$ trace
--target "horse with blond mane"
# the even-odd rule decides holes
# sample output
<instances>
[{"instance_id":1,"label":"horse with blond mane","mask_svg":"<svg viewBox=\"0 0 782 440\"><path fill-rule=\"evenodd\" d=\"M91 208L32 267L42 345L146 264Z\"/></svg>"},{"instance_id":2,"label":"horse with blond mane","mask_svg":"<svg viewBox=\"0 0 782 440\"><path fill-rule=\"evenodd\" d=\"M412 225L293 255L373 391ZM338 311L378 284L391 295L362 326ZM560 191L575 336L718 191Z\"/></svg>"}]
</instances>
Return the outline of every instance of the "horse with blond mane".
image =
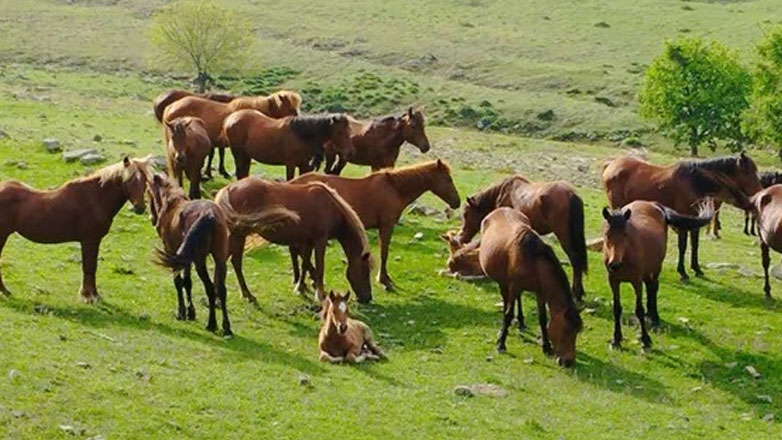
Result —
<instances>
[{"instance_id":1,"label":"horse with blond mane","mask_svg":"<svg viewBox=\"0 0 782 440\"><path fill-rule=\"evenodd\" d=\"M156 118L159 122L163 123L163 113L168 106L174 102L189 96L194 96L218 102L226 103L231 101L237 97L235 95L210 92L204 93L194 93L189 91L177 89L172 89L162 93L154 100L153 107Z\"/></svg>"}]
</instances>

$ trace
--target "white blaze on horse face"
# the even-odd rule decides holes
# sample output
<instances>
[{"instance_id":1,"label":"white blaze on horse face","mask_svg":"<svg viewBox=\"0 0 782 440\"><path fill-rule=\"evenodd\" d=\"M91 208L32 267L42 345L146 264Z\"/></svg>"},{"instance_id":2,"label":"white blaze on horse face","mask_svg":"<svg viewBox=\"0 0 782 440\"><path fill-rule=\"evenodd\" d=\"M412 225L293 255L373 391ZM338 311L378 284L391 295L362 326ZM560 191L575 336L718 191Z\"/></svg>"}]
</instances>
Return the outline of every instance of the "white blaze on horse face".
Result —
<instances>
[{"instance_id":1,"label":"white blaze on horse face","mask_svg":"<svg viewBox=\"0 0 782 440\"><path fill-rule=\"evenodd\" d=\"M345 313L347 309L347 304L343 301L341 302L339 302L338 307L341 312Z\"/></svg>"}]
</instances>

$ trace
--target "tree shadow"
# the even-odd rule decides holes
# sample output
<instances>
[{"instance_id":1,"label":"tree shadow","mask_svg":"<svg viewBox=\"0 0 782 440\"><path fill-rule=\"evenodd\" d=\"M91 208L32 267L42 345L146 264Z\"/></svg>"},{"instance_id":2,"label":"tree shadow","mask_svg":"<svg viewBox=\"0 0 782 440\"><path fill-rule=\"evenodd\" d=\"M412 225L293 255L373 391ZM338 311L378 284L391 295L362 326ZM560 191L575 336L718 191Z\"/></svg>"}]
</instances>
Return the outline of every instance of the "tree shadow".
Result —
<instances>
[{"instance_id":1,"label":"tree shadow","mask_svg":"<svg viewBox=\"0 0 782 440\"><path fill-rule=\"evenodd\" d=\"M569 371L571 375L579 380L610 391L633 396L654 403L672 404L673 402L662 383L646 376L623 368L613 363L604 361L579 350L577 361L574 367Z\"/></svg>"}]
</instances>

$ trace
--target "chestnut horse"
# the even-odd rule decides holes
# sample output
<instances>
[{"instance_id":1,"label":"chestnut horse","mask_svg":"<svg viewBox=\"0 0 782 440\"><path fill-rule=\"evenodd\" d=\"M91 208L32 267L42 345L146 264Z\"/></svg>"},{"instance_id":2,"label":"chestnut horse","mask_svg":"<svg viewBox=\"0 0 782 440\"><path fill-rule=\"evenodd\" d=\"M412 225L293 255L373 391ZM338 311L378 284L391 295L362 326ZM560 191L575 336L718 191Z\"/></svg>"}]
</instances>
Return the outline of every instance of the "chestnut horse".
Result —
<instances>
[{"instance_id":1,"label":"chestnut horse","mask_svg":"<svg viewBox=\"0 0 782 440\"><path fill-rule=\"evenodd\" d=\"M356 213L335 191L318 182L298 185L268 181L252 177L229 184L218 192L216 201L227 215L231 231L231 259L244 297L254 303L255 298L248 289L242 271L242 260L246 236L257 233L269 242L288 245L291 252L294 271L298 270L297 256L302 254L307 262L313 250L315 251L315 267L310 269L313 274L318 303L322 303L325 294L323 278L326 246L329 239L336 238L340 243L347 258L347 278L360 302L367 303L372 299L370 276L371 260L365 231ZM275 210L287 212L288 221L272 229L266 227L267 221L257 218ZM297 285L299 293L303 289Z\"/></svg>"},{"instance_id":2,"label":"chestnut horse","mask_svg":"<svg viewBox=\"0 0 782 440\"><path fill-rule=\"evenodd\" d=\"M219 149L219 172L225 177L230 177L224 167L224 150L225 146L221 141L221 136L224 120L233 112L244 109L252 109L257 110L273 118L279 118L298 115L301 102L300 94L290 91L281 91L265 97L238 97L227 103L219 102L195 96L188 96L175 101L166 108L163 114L163 121L169 121L184 116L194 116L203 120L213 146ZM211 177L211 165L215 150L211 150L206 169L206 175Z\"/></svg>"},{"instance_id":3,"label":"chestnut horse","mask_svg":"<svg viewBox=\"0 0 782 440\"><path fill-rule=\"evenodd\" d=\"M201 196L200 184L201 180L201 169L207 156L212 149L211 142L201 119L193 117L181 117L165 123L166 157L168 171L170 178L176 178L180 187L184 187L183 174L187 176L190 181L189 198L198 200Z\"/></svg>"},{"instance_id":4,"label":"chestnut horse","mask_svg":"<svg viewBox=\"0 0 782 440\"><path fill-rule=\"evenodd\" d=\"M462 243L457 237L458 231L449 231L440 237L449 244L449 257L446 264L448 268L448 273L456 278L464 280L479 279L485 278L485 274L480 266L479 253L480 241L474 241L467 244ZM519 309L519 316L523 318L523 313Z\"/></svg>"},{"instance_id":5,"label":"chestnut horse","mask_svg":"<svg viewBox=\"0 0 782 440\"><path fill-rule=\"evenodd\" d=\"M587 273L588 268L584 230L584 212L583 203L571 184L563 181L541 182L532 182L517 174L493 185L468 198L463 210L462 226L458 237L461 242L467 243L476 235L480 228L480 222L493 210L500 207L511 207L520 211L530 220L532 228L541 236L553 232L569 259L573 268L573 291L577 299L581 300L584 295L582 276Z\"/></svg>"},{"instance_id":6,"label":"chestnut horse","mask_svg":"<svg viewBox=\"0 0 782 440\"><path fill-rule=\"evenodd\" d=\"M546 244L533 229L527 216L514 208L500 207L486 216L481 225L482 236L479 251L480 264L486 275L498 283L503 300L504 319L497 345L498 352L505 352L508 329L513 319L515 301L519 301L523 291L532 291L536 294L543 352L548 355L556 354L558 365L571 366L576 356L576 338L582 327L582 322L575 304L567 277L551 247ZM550 310L551 320L547 327L546 304ZM523 317L520 316L519 322L523 329Z\"/></svg>"},{"instance_id":7,"label":"chestnut horse","mask_svg":"<svg viewBox=\"0 0 782 440\"><path fill-rule=\"evenodd\" d=\"M766 298L771 298L771 289L769 281L770 249L773 249L778 252L782 252L782 185L775 184L761 191L754 196L751 201L758 214L758 231L760 239L762 262L765 278L764 290Z\"/></svg>"},{"instance_id":8,"label":"chestnut horse","mask_svg":"<svg viewBox=\"0 0 782 440\"><path fill-rule=\"evenodd\" d=\"M153 106L155 115L158 121L162 123L163 121L163 115L167 106L176 101L185 97L194 96L218 102L225 103L229 102L236 98L236 95L213 93L207 93L199 94L183 90L173 89L162 93L155 99Z\"/></svg>"},{"instance_id":9,"label":"chestnut horse","mask_svg":"<svg viewBox=\"0 0 782 440\"><path fill-rule=\"evenodd\" d=\"M183 190L166 177L156 174L148 183L150 198L150 209L152 222L163 242L163 249L158 249L159 263L175 272L174 281L178 303L177 320L195 320L195 310L191 295L192 284L191 277L191 265L195 265L197 274L203 283L209 304L209 315L206 330L213 332L217 330L215 311L217 298L219 300L223 318L222 325L224 336L232 336L227 308L225 280L226 276L226 265L229 254L229 231L224 214L214 202L205 200L187 200ZM214 282L210 280L206 264L209 254L214 262ZM188 306L186 310L183 293L186 293Z\"/></svg>"},{"instance_id":10,"label":"chestnut horse","mask_svg":"<svg viewBox=\"0 0 782 440\"><path fill-rule=\"evenodd\" d=\"M367 359L374 360L386 359L386 355L380 347L376 345L371 329L365 323L349 317L348 307L349 291L343 296L330 291L324 303L322 326L319 335L320 361L336 363L344 361L351 364L360 363Z\"/></svg>"},{"instance_id":11,"label":"chestnut horse","mask_svg":"<svg viewBox=\"0 0 782 440\"><path fill-rule=\"evenodd\" d=\"M336 154L327 154L325 167L328 174L339 175L348 162L360 165L368 165L374 172L383 168L393 168L397 160L402 144L407 142L416 146L423 153L430 151L430 145L425 132L425 120L421 110L411 107L400 116L390 116L369 121L360 121L350 118L351 140L355 149L352 155L339 155L338 160Z\"/></svg>"},{"instance_id":12,"label":"chestnut horse","mask_svg":"<svg viewBox=\"0 0 782 440\"><path fill-rule=\"evenodd\" d=\"M614 159L606 164L602 176L603 185L611 208L616 209L636 200L654 201L686 215L696 215L696 205L699 200L708 197L729 203L741 209L751 209L749 198L761 189L756 166L753 160L743 152L736 157L724 157L693 161L681 161L669 166L656 166L635 157L623 157ZM685 271L684 256L686 251L688 230L679 230L678 235L679 258L677 269L683 281L689 277ZM691 267L697 276L703 275L698 259L699 229L689 231L691 242Z\"/></svg>"},{"instance_id":13,"label":"chestnut horse","mask_svg":"<svg viewBox=\"0 0 782 440\"><path fill-rule=\"evenodd\" d=\"M635 314L641 326L642 342L645 349L651 347L651 341L646 328L644 308L642 302L642 283L646 285L647 303L646 315L651 319L652 327L658 327L660 322L657 305L657 295L659 287L659 277L666 251L667 237L667 227L671 226L683 231L694 231L707 224L712 220L714 205L710 199L705 203L699 204L697 217L683 215L657 202L635 201L613 212L604 207L602 214L605 220L603 231L604 238L603 245L604 262L608 272L608 279L613 295L614 331L612 346L619 348L622 340L621 325L621 315L620 282L628 282L632 284L635 294Z\"/></svg>"},{"instance_id":14,"label":"chestnut horse","mask_svg":"<svg viewBox=\"0 0 782 440\"><path fill-rule=\"evenodd\" d=\"M79 241L81 246L83 277L81 295L85 302L92 303L101 299L96 286L96 273L100 243L102 239L109 231L114 217L128 200L132 203L135 213L143 213L145 209L144 195L146 190L147 170L146 159L141 160L125 157L122 162L104 168L89 176L69 181L55 190L45 191L36 190L18 181L7 181L0 183L0 253L10 235L15 232L33 242L49 244ZM4 285L0 275L0 292L10 296L10 292Z\"/></svg>"},{"instance_id":15,"label":"chestnut horse","mask_svg":"<svg viewBox=\"0 0 782 440\"><path fill-rule=\"evenodd\" d=\"M223 143L230 147L236 166L236 176L240 179L249 175L251 161L255 160L265 164L286 165L286 177L288 181L294 177L297 166L300 174L319 168L324 154L324 144L328 143L342 153L348 154L353 148L350 142L348 118L340 114L330 115L292 116L275 119L254 110L242 110L234 113L225 119L223 131Z\"/></svg>"},{"instance_id":16,"label":"chestnut horse","mask_svg":"<svg viewBox=\"0 0 782 440\"><path fill-rule=\"evenodd\" d=\"M323 182L335 190L355 211L366 229L378 229L381 261L377 281L387 289L393 289L393 282L387 272L387 262L391 237L395 226L405 208L424 193L430 191L445 202L453 209L458 209L460 202L460 197L452 179L450 168L444 161L438 160L397 169L388 169L376 172L362 178L351 178L311 173L296 178L291 183Z\"/></svg>"}]
</instances>

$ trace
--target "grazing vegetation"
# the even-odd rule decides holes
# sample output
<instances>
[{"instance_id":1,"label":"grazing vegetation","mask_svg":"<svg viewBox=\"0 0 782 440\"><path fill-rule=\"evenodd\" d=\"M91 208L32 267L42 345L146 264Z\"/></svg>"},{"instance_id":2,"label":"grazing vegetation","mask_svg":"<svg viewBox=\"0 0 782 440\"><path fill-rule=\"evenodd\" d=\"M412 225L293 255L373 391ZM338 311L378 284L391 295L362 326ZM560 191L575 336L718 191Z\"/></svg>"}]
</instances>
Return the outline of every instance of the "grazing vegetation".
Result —
<instances>
[{"instance_id":1,"label":"grazing vegetation","mask_svg":"<svg viewBox=\"0 0 782 440\"><path fill-rule=\"evenodd\" d=\"M506 356L495 352L496 333L501 321L500 296L493 282L461 282L437 276L449 252L439 235L459 223L437 198L428 193L395 229L389 262L398 290L389 294L375 287L372 305L351 304L351 314L370 325L389 361L350 367L318 362L318 324L305 301L293 294L287 249L267 245L247 253L244 270L259 306L243 303L232 269L226 280L234 339L226 340L207 332L203 287L195 283L197 322L175 321L176 297L170 272L152 263L159 240L147 217L122 209L102 245L96 281L105 301L92 306L79 302L80 254L77 244L38 245L12 235L0 259L5 283L15 296L0 299L0 438L237 438L241 437L440 438L778 438L782 432L782 335L780 300L764 301L757 239L740 233L744 214L726 206L721 214L723 240L702 240L700 251L706 278L680 284L675 269L675 239L671 239L661 277L659 304L662 326L649 353L642 353L629 306L622 319L626 350L609 349L613 321L609 291L600 254L589 252L590 275L585 279L587 304L575 367L566 371L542 354L536 328L508 335ZM605 197L597 181L603 162L643 143L652 162L669 163L679 158L670 143L652 133L635 112L642 73L660 51L662 38L686 34L728 42L733 49L746 50L762 39L759 23L782 20L777 0L741 2L688 2L665 0L561 2L456 0L445 2L360 2L291 0L283 2L233 0L227 3L252 24L255 43L251 56L269 67L240 78L216 77L219 84L237 92L285 87L301 90L307 112L341 104L361 116L403 112L410 104L427 104L431 153L402 146L402 165L439 156L451 164L462 198L515 171L534 179L566 178L575 184L584 200L587 238L599 236ZM187 70L171 75L147 68L147 28L164 1L45 0L26 2L0 1L0 176L46 189L102 166L68 162L42 145L42 139L55 138L66 151L89 147L106 155L106 165L128 155L162 154L161 130L152 113L152 99L164 89L186 87ZM327 249L326 288L348 289L339 245ZM756 147L750 153L765 170L779 163L774 151ZM473 390L503 390L504 397L456 394L462 384ZM498 133L479 133L481 119L503 120ZM282 178L282 168L253 165L252 173ZM204 186L209 197L229 181L219 177ZM525 315L535 317L535 302L525 298ZM366 170L348 165L347 175L362 175ZM377 235L369 232L372 249L377 254ZM782 292L782 282L772 279L773 292Z\"/></svg>"}]
</instances>

